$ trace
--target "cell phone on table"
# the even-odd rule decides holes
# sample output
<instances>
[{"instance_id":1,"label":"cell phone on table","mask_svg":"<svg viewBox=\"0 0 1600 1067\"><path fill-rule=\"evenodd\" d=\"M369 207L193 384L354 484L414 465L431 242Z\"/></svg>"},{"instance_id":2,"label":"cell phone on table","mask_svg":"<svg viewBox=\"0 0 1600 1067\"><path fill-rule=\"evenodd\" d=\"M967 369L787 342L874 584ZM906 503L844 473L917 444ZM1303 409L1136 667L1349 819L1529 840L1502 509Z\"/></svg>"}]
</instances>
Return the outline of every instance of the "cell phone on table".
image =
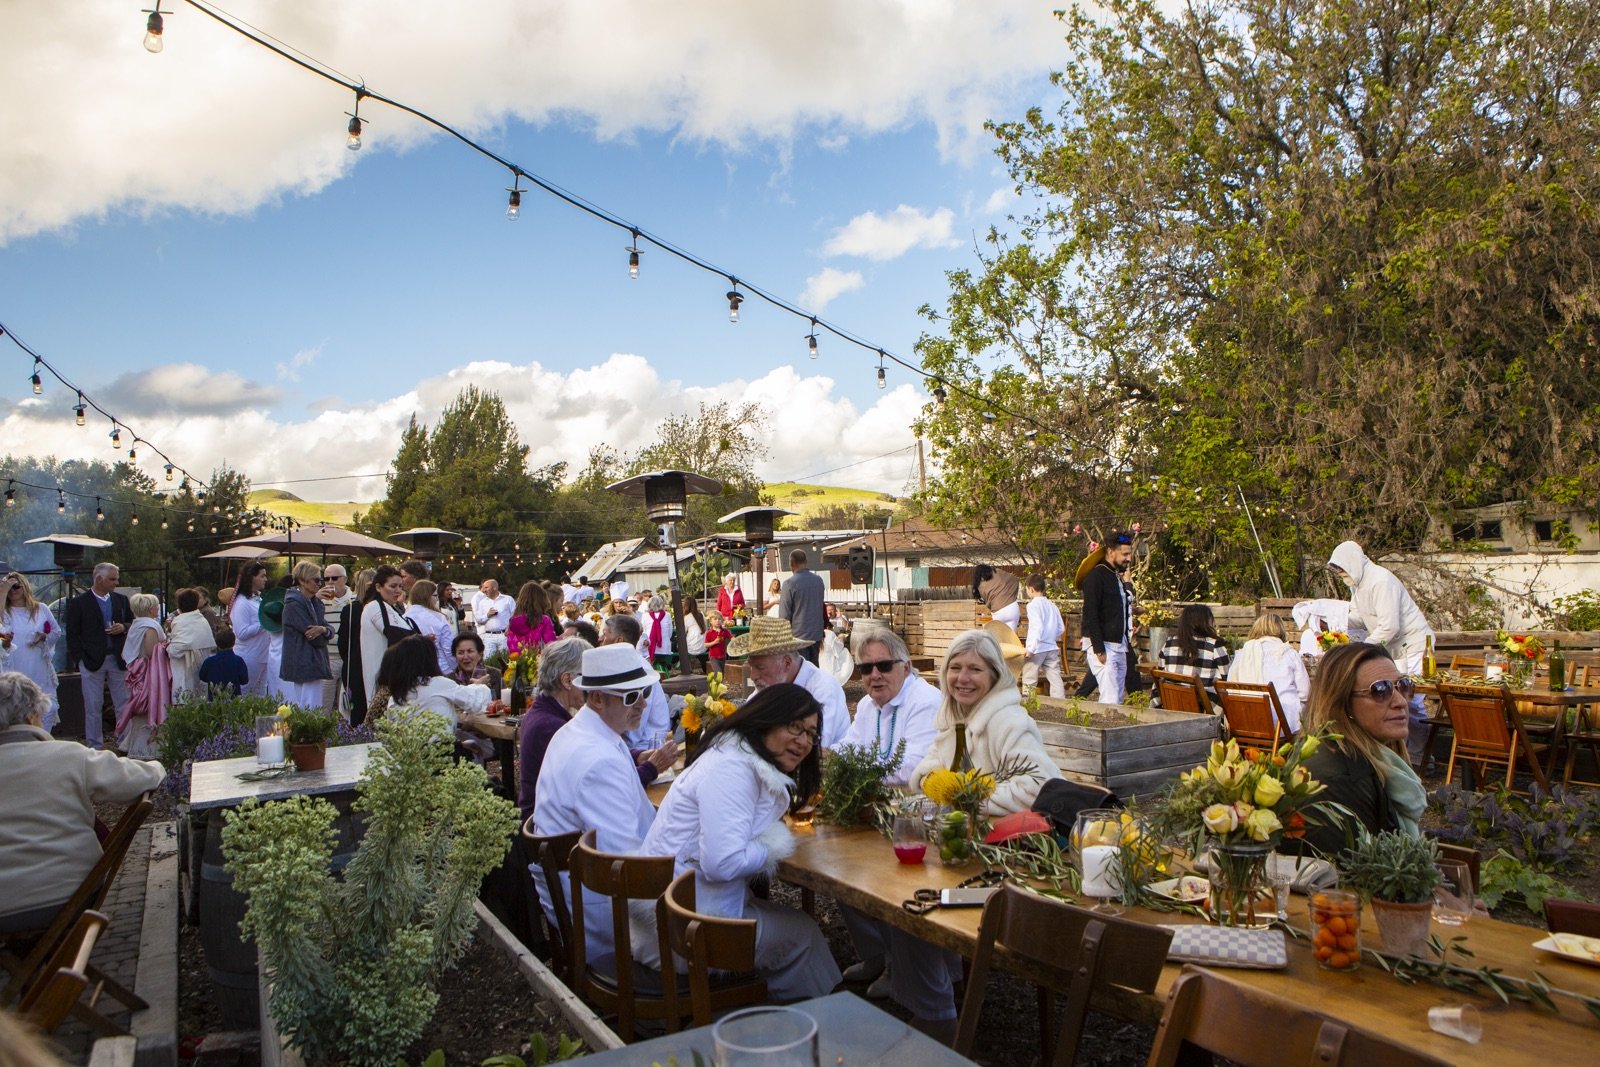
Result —
<instances>
[{"instance_id":1,"label":"cell phone on table","mask_svg":"<svg viewBox=\"0 0 1600 1067\"><path fill-rule=\"evenodd\" d=\"M944 907L982 907L991 895L998 891L998 887L990 887L957 888L943 889L940 894L940 905Z\"/></svg>"}]
</instances>

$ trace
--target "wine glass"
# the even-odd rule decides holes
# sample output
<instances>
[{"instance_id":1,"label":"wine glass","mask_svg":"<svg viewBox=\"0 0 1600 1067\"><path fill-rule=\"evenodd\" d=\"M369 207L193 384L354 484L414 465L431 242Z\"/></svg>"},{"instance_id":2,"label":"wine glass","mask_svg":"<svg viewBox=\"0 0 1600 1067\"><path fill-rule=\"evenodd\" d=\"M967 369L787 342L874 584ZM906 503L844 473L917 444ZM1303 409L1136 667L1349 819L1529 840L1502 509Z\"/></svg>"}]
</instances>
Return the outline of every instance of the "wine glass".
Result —
<instances>
[{"instance_id":1,"label":"wine glass","mask_svg":"<svg viewBox=\"0 0 1600 1067\"><path fill-rule=\"evenodd\" d=\"M1474 910L1474 889L1469 868L1466 862L1459 860L1441 860L1435 863L1442 879L1434 894L1432 916L1434 920L1445 926L1461 926L1469 920Z\"/></svg>"},{"instance_id":2,"label":"wine glass","mask_svg":"<svg viewBox=\"0 0 1600 1067\"><path fill-rule=\"evenodd\" d=\"M803 1011L792 1007L764 1006L731 1013L712 1025L715 1067L819 1067L818 1027L815 1018Z\"/></svg>"},{"instance_id":3,"label":"wine glass","mask_svg":"<svg viewBox=\"0 0 1600 1067\"><path fill-rule=\"evenodd\" d=\"M1091 911L1112 916L1122 914L1123 908L1113 902L1121 896L1123 888L1121 843L1123 830L1120 812L1108 809L1093 809L1080 812L1075 822L1072 840L1078 859L1082 894L1098 900Z\"/></svg>"}]
</instances>

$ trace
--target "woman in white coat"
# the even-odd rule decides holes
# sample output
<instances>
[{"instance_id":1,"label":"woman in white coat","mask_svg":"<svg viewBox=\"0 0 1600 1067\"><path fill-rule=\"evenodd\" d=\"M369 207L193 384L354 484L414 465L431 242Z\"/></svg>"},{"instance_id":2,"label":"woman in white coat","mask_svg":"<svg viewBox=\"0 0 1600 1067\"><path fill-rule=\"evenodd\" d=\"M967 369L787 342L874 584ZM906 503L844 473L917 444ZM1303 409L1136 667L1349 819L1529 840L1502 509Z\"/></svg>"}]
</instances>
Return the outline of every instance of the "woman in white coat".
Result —
<instances>
[{"instance_id":1,"label":"woman in white coat","mask_svg":"<svg viewBox=\"0 0 1600 1067\"><path fill-rule=\"evenodd\" d=\"M47 732L53 729L58 717L57 678L53 663L54 650L61 636L61 628L50 609L36 600L28 583L20 573L12 572L0 581L4 586L4 611L0 615L0 636L5 646L4 669L24 674L38 685L49 701L49 707L42 717L42 728Z\"/></svg>"},{"instance_id":2,"label":"woman in white coat","mask_svg":"<svg viewBox=\"0 0 1600 1067\"><path fill-rule=\"evenodd\" d=\"M198 672L201 665L217 648L214 632L207 617L201 612L201 594L199 589L181 589L175 598L179 612L169 619L168 653L172 674L172 691L175 699L199 689Z\"/></svg>"},{"instance_id":3,"label":"woman in white coat","mask_svg":"<svg viewBox=\"0 0 1600 1067\"><path fill-rule=\"evenodd\" d=\"M235 636L234 653L244 660L249 677L242 694L259 696L268 693L268 663L271 635L260 623L261 595L269 580L265 563L253 562L245 565L241 571L229 609L230 624Z\"/></svg>"},{"instance_id":4,"label":"woman in white coat","mask_svg":"<svg viewBox=\"0 0 1600 1067\"><path fill-rule=\"evenodd\" d=\"M1280 617L1268 612L1259 617L1253 625L1248 638L1235 655L1228 670L1227 681L1257 684L1273 684L1291 731L1299 730L1301 711L1310 692L1310 679L1299 650L1287 643L1287 631Z\"/></svg>"},{"instance_id":5,"label":"woman in white coat","mask_svg":"<svg viewBox=\"0 0 1600 1067\"><path fill-rule=\"evenodd\" d=\"M694 872L697 910L710 914L756 920L755 964L768 977L769 993L780 1002L830 994L842 978L816 922L803 912L753 897L748 881L759 874L772 875L779 861L794 852L793 834L782 821L794 795L811 796L821 784L820 753L817 741L821 710L815 698L799 685L779 684L761 690L736 712L708 729L702 754L673 784L639 850L639 854L676 857L675 873ZM638 901L632 911L634 952L647 966L660 967L652 904Z\"/></svg>"}]
</instances>

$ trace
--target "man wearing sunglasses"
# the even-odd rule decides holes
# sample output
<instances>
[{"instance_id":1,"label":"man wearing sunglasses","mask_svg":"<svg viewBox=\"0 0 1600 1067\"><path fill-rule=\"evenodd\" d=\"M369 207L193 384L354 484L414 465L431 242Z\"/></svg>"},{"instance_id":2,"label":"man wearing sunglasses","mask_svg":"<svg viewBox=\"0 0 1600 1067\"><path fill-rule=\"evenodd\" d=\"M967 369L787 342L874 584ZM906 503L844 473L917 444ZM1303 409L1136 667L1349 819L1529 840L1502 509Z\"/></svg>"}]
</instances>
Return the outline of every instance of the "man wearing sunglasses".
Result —
<instances>
[{"instance_id":1,"label":"man wearing sunglasses","mask_svg":"<svg viewBox=\"0 0 1600 1067\"><path fill-rule=\"evenodd\" d=\"M536 834L549 835L596 830L598 850L609 853L632 853L639 848L654 819L655 811L648 798L622 734L639 726L648 689L656 683L654 672L644 666L633 646L619 643L586 650L581 658L581 674L573 678L570 685L586 694L585 704L555 734L546 750L539 777L534 821ZM586 944L593 960L614 950L610 910L598 907L585 913ZM555 922L547 886L535 878L542 906Z\"/></svg>"}]
</instances>

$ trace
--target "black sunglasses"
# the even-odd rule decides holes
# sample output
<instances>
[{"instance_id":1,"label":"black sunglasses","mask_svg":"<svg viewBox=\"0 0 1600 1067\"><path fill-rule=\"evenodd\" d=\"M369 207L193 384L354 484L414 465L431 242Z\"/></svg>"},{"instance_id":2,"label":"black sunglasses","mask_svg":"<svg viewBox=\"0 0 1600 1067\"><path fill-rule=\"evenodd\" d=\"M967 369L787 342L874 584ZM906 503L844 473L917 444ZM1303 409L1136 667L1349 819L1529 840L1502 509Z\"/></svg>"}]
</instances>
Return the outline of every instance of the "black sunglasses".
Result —
<instances>
[{"instance_id":1,"label":"black sunglasses","mask_svg":"<svg viewBox=\"0 0 1600 1067\"><path fill-rule=\"evenodd\" d=\"M899 660L882 660L884 661L861 662L856 665L863 677L875 672L886 675L899 664Z\"/></svg>"},{"instance_id":2,"label":"black sunglasses","mask_svg":"<svg viewBox=\"0 0 1600 1067\"><path fill-rule=\"evenodd\" d=\"M1389 699L1392 693L1398 691L1405 699L1409 699L1416 693L1416 683L1412 678L1403 676L1390 681L1382 680L1372 683L1369 687L1352 691L1352 695L1364 695L1378 701L1383 701Z\"/></svg>"}]
</instances>

